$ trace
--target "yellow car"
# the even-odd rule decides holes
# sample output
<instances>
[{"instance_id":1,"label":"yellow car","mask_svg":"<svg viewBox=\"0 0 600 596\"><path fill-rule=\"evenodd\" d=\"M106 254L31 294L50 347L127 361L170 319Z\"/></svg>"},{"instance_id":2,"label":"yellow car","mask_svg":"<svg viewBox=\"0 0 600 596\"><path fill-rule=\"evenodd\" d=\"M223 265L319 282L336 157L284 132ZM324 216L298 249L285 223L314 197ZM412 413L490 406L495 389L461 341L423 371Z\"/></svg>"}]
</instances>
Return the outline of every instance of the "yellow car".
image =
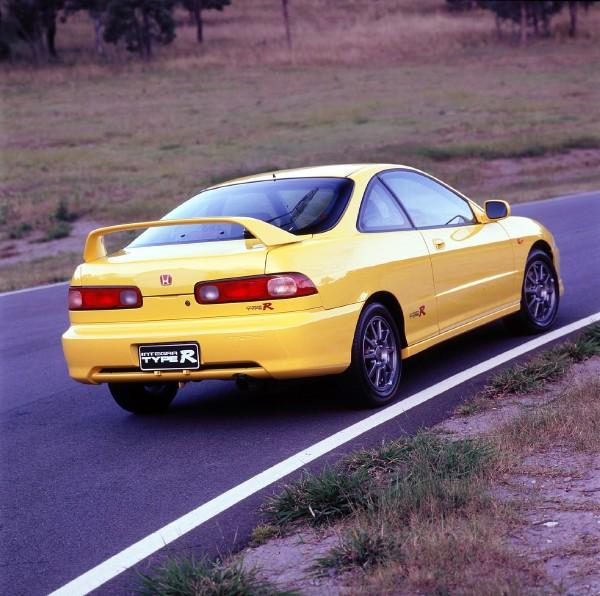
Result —
<instances>
[{"instance_id":1,"label":"yellow car","mask_svg":"<svg viewBox=\"0 0 600 596\"><path fill-rule=\"evenodd\" d=\"M68 294L71 326L63 336L63 348L71 377L83 383L106 383L119 406L138 414L167 409L182 383L207 379L280 379L339 374L350 396L371 407L386 404L398 396L402 360L458 334L505 316L527 333L546 331L555 321L561 290L557 245L548 230L531 219L511 216L506 201L486 201L484 209L436 178L410 167L386 164L324 166L275 172L235 180L204 190L159 220L101 228L88 234L83 263L75 271ZM108 255L103 240L110 233L145 229L123 249Z\"/></svg>"}]
</instances>

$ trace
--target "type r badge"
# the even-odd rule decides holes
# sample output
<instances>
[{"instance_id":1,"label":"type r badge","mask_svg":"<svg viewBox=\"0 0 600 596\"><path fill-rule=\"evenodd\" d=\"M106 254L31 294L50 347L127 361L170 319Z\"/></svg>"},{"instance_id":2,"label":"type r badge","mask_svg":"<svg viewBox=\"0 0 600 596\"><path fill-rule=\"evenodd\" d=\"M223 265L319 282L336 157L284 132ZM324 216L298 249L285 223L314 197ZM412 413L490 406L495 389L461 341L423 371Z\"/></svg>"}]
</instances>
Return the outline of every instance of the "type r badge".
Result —
<instances>
[{"instance_id":1,"label":"type r badge","mask_svg":"<svg viewBox=\"0 0 600 596\"><path fill-rule=\"evenodd\" d=\"M421 305L418 310L411 312L409 315L410 318L419 318L426 315L425 309L425 305Z\"/></svg>"}]
</instances>

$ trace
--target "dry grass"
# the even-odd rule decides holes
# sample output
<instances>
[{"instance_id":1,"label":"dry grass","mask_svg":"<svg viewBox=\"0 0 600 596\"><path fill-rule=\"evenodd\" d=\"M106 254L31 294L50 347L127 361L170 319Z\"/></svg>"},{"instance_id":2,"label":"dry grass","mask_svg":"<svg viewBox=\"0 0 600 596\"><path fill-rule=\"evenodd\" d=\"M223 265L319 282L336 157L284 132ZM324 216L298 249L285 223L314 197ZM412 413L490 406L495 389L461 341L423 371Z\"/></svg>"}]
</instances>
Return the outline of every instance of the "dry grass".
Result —
<instances>
[{"instance_id":1,"label":"dry grass","mask_svg":"<svg viewBox=\"0 0 600 596\"><path fill-rule=\"evenodd\" d=\"M207 12L206 45L199 49L193 41L194 27L180 27L175 46L159 50L156 61L148 65L114 51L103 64L91 55L91 25L83 14L59 27L58 46L63 58L58 64L35 68L22 65L2 66L0 140L0 243L11 234L42 234L52 230L53 215L61 204L80 218L109 223L157 217L208 184L247 173L311 164L353 161L408 163L432 172L480 201L496 195L514 202L598 187L600 163L600 41L591 34L600 27L600 7L592 8L575 41L562 37L562 24L557 21L558 34L552 40L538 40L525 49L495 38L493 18L484 10L461 16L445 12L443 0L380 0L376 2L309 0L292 4L295 46L291 53L284 49L279 0L244 0L221 13Z\"/></svg>"},{"instance_id":2,"label":"dry grass","mask_svg":"<svg viewBox=\"0 0 600 596\"><path fill-rule=\"evenodd\" d=\"M500 428L495 439L501 452L505 454L520 454L560 447L578 451L593 453L600 452L600 383L600 377L595 377L562 393L558 398L547 404L532 409L522 416Z\"/></svg>"},{"instance_id":3,"label":"dry grass","mask_svg":"<svg viewBox=\"0 0 600 596\"><path fill-rule=\"evenodd\" d=\"M0 266L0 292L9 291L26 287L57 282L67 281L75 268L81 261L81 254L72 252L63 252L56 255L30 260L25 267L22 263L15 263L8 265Z\"/></svg>"},{"instance_id":4,"label":"dry grass","mask_svg":"<svg viewBox=\"0 0 600 596\"><path fill-rule=\"evenodd\" d=\"M403 545L400 560L393 564L379 567L364 577L360 586L353 591L357 594L456 594L484 596L510 596L523 593L520 587L523 576L534 574L526 568L523 561L511 554L504 543L503 534L506 530L506 525L502 517L507 515L503 509L492 512L464 512L469 514L447 516L441 524L438 520L413 520L406 529L406 539Z\"/></svg>"}]
</instances>

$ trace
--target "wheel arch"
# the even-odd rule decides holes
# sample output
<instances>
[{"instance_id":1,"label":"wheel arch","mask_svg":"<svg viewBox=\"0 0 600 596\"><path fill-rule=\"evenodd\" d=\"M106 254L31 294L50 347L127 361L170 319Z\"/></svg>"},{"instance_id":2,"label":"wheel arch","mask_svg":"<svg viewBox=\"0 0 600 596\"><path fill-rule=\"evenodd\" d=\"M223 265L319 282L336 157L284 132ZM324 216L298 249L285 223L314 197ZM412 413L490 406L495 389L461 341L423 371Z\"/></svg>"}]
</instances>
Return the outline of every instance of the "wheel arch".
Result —
<instances>
[{"instance_id":1,"label":"wheel arch","mask_svg":"<svg viewBox=\"0 0 600 596\"><path fill-rule=\"evenodd\" d=\"M378 291L370 296L365 303L365 307L369 304L376 302L380 303L388 309L394 318L399 330L401 336L402 348L406 348L408 344L406 339L405 328L404 315L400 304L396 297L391 292L383 291Z\"/></svg>"},{"instance_id":2,"label":"wheel arch","mask_svg":"<svg viewBox=\"0 0 600 596\"><path fill-rule=\"evenodd\" d=\"M533 243L530 249L529 254L535 250L540 250L548 255L554 265L554 255L551 247L544 239L540 239Z\"/></svg>"}]
</instances>

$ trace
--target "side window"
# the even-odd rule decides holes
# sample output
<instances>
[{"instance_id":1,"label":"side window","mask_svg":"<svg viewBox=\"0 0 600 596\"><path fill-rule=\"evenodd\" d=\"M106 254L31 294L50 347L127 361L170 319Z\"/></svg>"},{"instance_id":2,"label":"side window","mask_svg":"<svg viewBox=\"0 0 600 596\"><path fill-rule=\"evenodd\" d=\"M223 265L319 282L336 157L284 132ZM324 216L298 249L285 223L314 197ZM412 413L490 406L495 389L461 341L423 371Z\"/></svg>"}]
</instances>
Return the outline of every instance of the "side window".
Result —
<instances>
[{"instance_id":1,"label":"side window","mask_svg":"<svg viewBox=\"0 0 600 596\"><path fill-rule=\"evenodd\" d=\"M398 203L380 181L376 180L370 187L362 203L359 219L359 230L368 232L387 231L402 229L410 229L411 225Z\"/></svg>"},{"instance_id":2,"label":"side window","mask_svg":"<svg viewBox=\"0 0 600 596\"><path fill-rule=\"evenodd\" d=\"M471 224L476 222L473 212L467 202L448 189L431 179L417 173L405 171L391 171L380 176L394 193L408 213L416 227L436 227Z\"/></svg>"}]
</instances>

